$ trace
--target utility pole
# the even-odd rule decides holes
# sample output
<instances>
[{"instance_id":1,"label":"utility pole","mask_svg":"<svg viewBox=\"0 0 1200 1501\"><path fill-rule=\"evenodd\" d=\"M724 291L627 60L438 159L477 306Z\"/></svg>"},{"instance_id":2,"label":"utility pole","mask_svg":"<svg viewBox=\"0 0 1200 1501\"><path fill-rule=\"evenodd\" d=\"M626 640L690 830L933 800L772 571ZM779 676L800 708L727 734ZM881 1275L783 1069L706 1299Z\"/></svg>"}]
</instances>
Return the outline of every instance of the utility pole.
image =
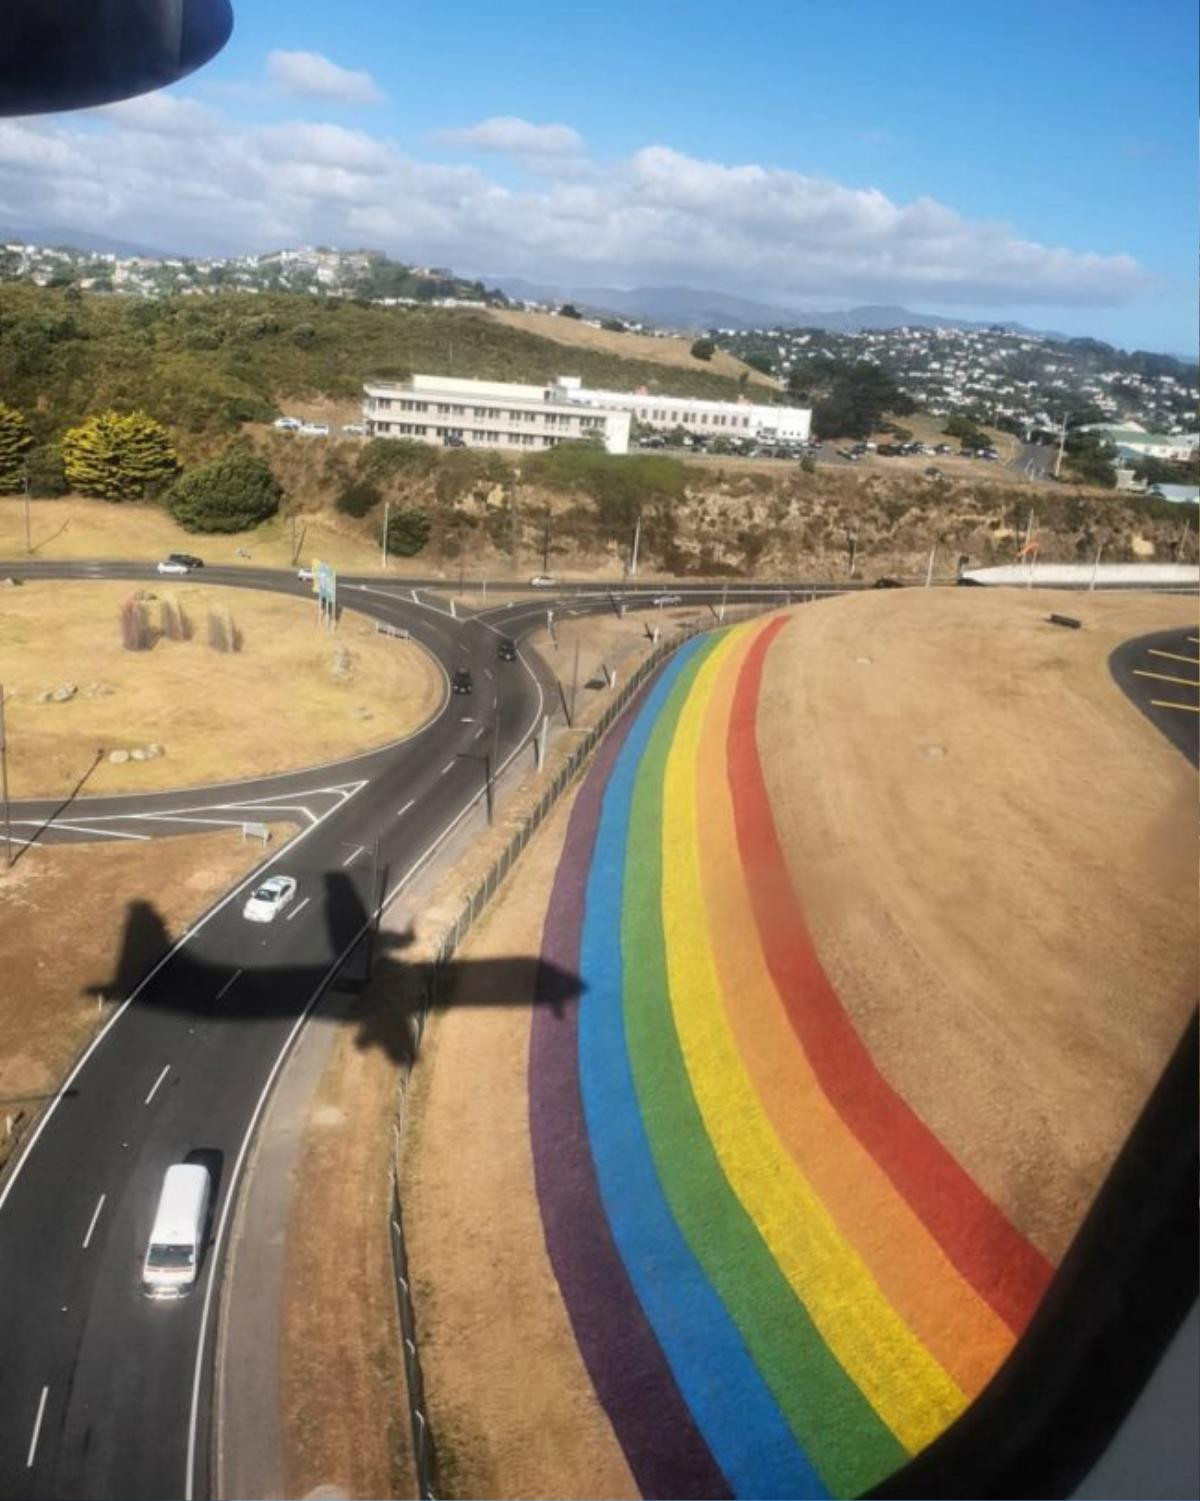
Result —
<instances>
[{"instance_id":1,"label":"utility pole","mask_svg":"<svg viewBox=\"0 0 1200 1501\"><path fill-rule=\"evenodd\" d=\"M0 794L3 798L4 808L6 848L6 865L11 868L13 862L10 808L7 767L7 747L5 723L5 698L3 685L0 685Z\"/></svg>"},{"instance_id":2,"label":"utility pole","mask_svg":"<svg viewBox=\"0 0 1200 1501\"><path fill-rule=\"evenodd\" d=\"M629 570L629 578L636 577L640 539L641 517L640 511L635 520L635 528Z\"/></svg>"},{"instance_id":3,"label":"utility pole","mask_svg":"<svg viewBox=\"0 0 1200 1501\"><path fill-rule=\"evenodd\" d=\"M1103 550L1102 542L1097 549L1092 572L1088 588L1088 592L1093 592L1095 588L1101 557Z\"/></svg>"},{"instance_id":4,"label":"utility pole","mask_svg":"<svg viewBox=\"0 0 1200 1501\"><path fill-rule=\"evenodd\" d=\"M931 586L936 552L936 544L933 545L930 553L925 584L926 589Z\"/></svg>"},{"instance_id":5,"label":"utility pole","mask_svg":"<svg viewBox=\"0 0 1200 1501\"><path fill-rule=\"evenodd\" d=\"M548 575L549 569L550 521L549 507L548 506L544 524L542 558L542 571L544 575Z\"/></svg>"},{"instance_id":6,"label":"utility pole","mask_svg":"<svg viewBox=\"0 0 1200 1501\"><path fill-rule=\"evenodd\" d=\"M28 469L26 464L23 478L24 500L24 513L26 544L27 555L32 553L31 534L30 501L30 495Z\"/></svg>"},{"instance_id":7,"label":"utility pole","mask_svg":"<svg viewBox=\"0 0 1200 1501\"><path fill-rule=\"evenodd\" d=\"M576 705L578 685L580 650L580 642L577 635L575 643L574 663L571 698L571 723L574 724L576 716Z\"/></svg>"},{"instance_id":8,"label":"utility pole","mask_svg":"<svg viewBox=\"0 0 1200 1501\"><path fill-rule=\"evenodd\" d=\"M492 755L489 764L488 791L487 805L489 826L493 823L495 806L496 782L499 760L500 732L500 708L497 702L493 724L493 738Z\"/></svg>"},{"instance_id":9,"label":"utility pole","mask_svg":"<svg viewBox=\"0 0 1200 1501\"><path fill-rule=\"evenodd\" d=\"M381 546L382 550L382 570L386 572L388 561L388 540L390 513L390 500L385 505L384 521Z\"/></svg>"},{"instance_id":10,"label":"utility pole","mask_svg":"<svg viewBox=\"0 0 1200 1501\"><path fill-rule=\"evenodd\" d=\"M1054 469L1054 478L1058 480L1065 447L1065 439L1067 423L1067 415L1064 409L1061 425L1059 446Z\"/></svg>"}]
</instances>

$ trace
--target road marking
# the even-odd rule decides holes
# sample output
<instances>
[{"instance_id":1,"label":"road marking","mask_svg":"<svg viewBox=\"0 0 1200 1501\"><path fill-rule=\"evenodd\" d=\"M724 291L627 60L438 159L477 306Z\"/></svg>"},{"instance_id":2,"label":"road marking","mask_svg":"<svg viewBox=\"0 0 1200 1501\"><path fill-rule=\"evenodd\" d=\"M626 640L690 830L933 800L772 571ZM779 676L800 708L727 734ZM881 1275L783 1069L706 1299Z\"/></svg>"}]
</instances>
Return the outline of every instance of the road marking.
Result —
<instances>
[{"instance_id":1,"label":"road marking","mask_svg":"<svg viewBox=\"0 0 1200 1501\"><path fill-rule=\"evenodd\" d=\"M163 1068L144 1101L144 1105L149 1105L169 1071L170 1065L168 1064Z\"/></svg>"},{"instance_id":2,"label":"road marking","mask_svg":"<svg viewBox=\"0 0 1200 1501\"><path fill-rule=\"evenodd\" d=\"M460 723L474 723L475 721L474 716L460 716Z\"/></svg>"},{"instance_id":3,"label":"road marking","mask_svg":"<svg viewBox=\"0 0 1200 1501\"><path fill-rule=\"evenodd\" d=\"M47 826L47 830L65 830L95 835L101 838L115 838L139 841L148 841L151 836L140 834L134 834L103 828L65 822L58 820L52 820Z\"/></svg>"},{"instance_id":4,"label":"road marking","mask_svg":"<svg viewBox=\"0 0 1200 1501\"><path fill-rule=\"evenodd\" d=\"M398 810L397 815L398 817L402 816L414 806L415 802L415 798L408 801L405 805Z\"/></svg>"},{"instance_id":5,"label":"road marking","mask_svg":"<svg viewBox=\"0 0 1200 1501\"><path fill-rule=\"evenodd\" d=\"M1187 639L1189 641L1196 644L1200 644L1200 637L1192 636L1188 636Z\"/></svg>"},{"instance_id":6,"label":"road marking","mask_svg":"<svg viewBox=\"0 0 1200 1501\"><path fill-rule=\"evenodd\" d=\"M242 968L238 968L214 998L219 1001L232 987L243 972Z\"/></svg>"},{"instance_id":7,"label":"road marking","mask_svg":"<svg viewBox=\"0 0 1200 1501\"><path fill-rule=\"evenodd\" d=\"M1200 705L1186 704L1169 701L1151 700L1152 706L1178 710L1186 712L1200 713Z\"/></svg>"},{"instance_id":8,"label":"road marking","mask_svg":"<svg viewBox=\"0 0 1200 1501\"><path fill-rule=\"evenodd\" d=\"M1159 649L1150 648L1147 654L1187 663L1190 665L1200 665L1200 657L1191 657Z\"/></svg>"},{"instance_id":9,"label":"road marking","mask_svg":"<svg viewBox=\"0 0 1200 1501\"><path fill-rule=\"evenodd\" d=\"M1134 675L1164 681L1171 683L1195 688L1200 686L1200 681L1193 679L1185 679L1160 673L1156 673L1141 669L1134 669Z\"/></svg>"},{"instance_id":10,"label":"road marking","mask_svg":"<svg viewBox=\"0 0 1200 1501\"><path fill-rule=\"evenodd\" d=\"M443 767L440 773L443 776L454 769L455 762L451 761Z\"/></svg>"},{"instance_id":11,"label":"road marking","mask_svg":"<svg viewBox=\"0 0 1200 1501\"><path fill-rule=\"evenodd\" d=\"M484 675L490 680L494 680L493 673L491 669L484 669Z\"/></svg>"},{"instance_id":12,"label":"road marking","mask_svg":"<svg viewBox=\"0 0 1200 1501\"><path fill-rule=\"evenodd\" d=\"M359 845L342 863L342 868L346 868L355 861L362 852L365 847Z\"/></svg>"},{"instance_id":13,"label":"road marking","mask_svg":"<svg viewBox=\"0 0 1200 1501\"><path fill-rule=\"evenodd\" d=\"M473 739L477 741L485 732L486 726L482 726L474 733Z\"/></svg>"},{"instance_id":14,"label":"road marking","mask_svg":"<svg viewBox=\"0 0 1200 1501\"><path fill-rule=\"evenodd\" d=\"M311 899L310 897L305 897L288 916L285 921L291 922L309 903Z\"/></svg>"},{"instance_id":15,"label":"road marking","mask_svg":"<svg viewBox=\"0 0 1200 1501\"><path fill-rule=\"evenodd\" d=\"M46 1403L48 1394L48 1386L43 1386L40 1397L26 1462L26 1468L31 1469L34 1464L37 1446Z\"/></svg>"},{"instance_id":16,"label":"road marking","mask_svg":"<svg viewBox=\"0 0 1200 1501\"><path fill-rule=\"evenodd\" d=\"M99 1197L86 1233L82 1243L82 1249L87 1250L106 1198L106 1196L103 1192Z\"/></svg>"}]
</instances>

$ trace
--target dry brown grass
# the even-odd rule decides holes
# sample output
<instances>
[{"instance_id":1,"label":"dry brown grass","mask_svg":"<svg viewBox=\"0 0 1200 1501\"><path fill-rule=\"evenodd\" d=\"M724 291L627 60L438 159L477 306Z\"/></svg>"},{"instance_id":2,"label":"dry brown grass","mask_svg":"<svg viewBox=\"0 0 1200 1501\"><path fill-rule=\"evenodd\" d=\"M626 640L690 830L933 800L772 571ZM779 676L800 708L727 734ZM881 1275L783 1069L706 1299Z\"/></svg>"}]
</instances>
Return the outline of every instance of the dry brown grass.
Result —
<instances>
[{"instance_id":1,"label":"dry brown grass","mask_svg":"<svg viewBox=\"0 0 1200 1501\"><path fill-rule=\"evenodd\" d=\"M494 320L565 346L599 351L632 360L640 360L736 379L746 373L750 384L774 390L777 386L772 379L724 351L717 350L710 361L697 360L690 352L693 340L685 338L660 338L632 333L624 333L592 327L583 321L545 313L491 308L487 315Z\"/></svg>"},{"instance_id":2,"label":"dry brown grass","mask_svg":"<svg viewBox=\"0 0 1200 1501\"><path fill-rule=\"evenodd\" d=\"M26 851L11 870L0 869L0 951L4 956L0 1004L0 1164L14 1142L4 1128L4 1117L21 1114L18 1130L23 1133L112 1008L98 1003L97 989L116 1002L124 998L111 985L120 965L148 970L159 954L122 955L126 911L133 903L151 903L172 941L239 877L263 858L261 845L243 843L233 830L140 843L36 846ZM63 943L63 913L70 912L71 943ZM290 825L275 826L276 843L287 836Z\"/></svg>"},{"instance_id":3,"label":"dry brown grass","mask_svg":"<svg viewBox=\"0 0 1200 1501\"><path fill-rule=\"evenodd\" d=\"M442 675L421 647L375 634L373 623L347 610L334 637L316 625L314 605L265 592L216 587L189 581L150 586L149 620L157 626L161 599L173 599L187 612L195 631L191 641L158 640L149 652L126 652L121 643L117 613L135 586L116 582L30 582L0 594L0 680L6 688L11 794L15 797L52 796L68 791L95 760L96 751L160 743L167 753L160 759L114 765L103 759L84 785L86 793L140 791L235 779L335 760L409 734L433 714L444 692ZM229 612L244 638L241 652L221 654L206 644L209 608ZM38 692L73 682L79 691L69 702L36 703ZM334 674L334 657L344 647L350 657L348 677Z\"/></svg>"},{"instance_id":4,"label":"dry brown grass","mask_svg":"<svg viewBox=\"0 0 1200 1501\"><path fill-rule=\"evenodd\" d=\"M970 1173L1052 1260L1059 1259L1176 1042L1195 999L1194 775L1183 758L1126 699L1109 676L1106 657L1119 641L1187 620L1191 604L1152 596L1071 596L1066 608L1084 622L1077 633L1054 628L1045 619L1064 599L1044 591L907 591L836 599L797 613L768 656L758 735L775 817L819 956L879 1067Z\"/></svg>"}]
</instances>

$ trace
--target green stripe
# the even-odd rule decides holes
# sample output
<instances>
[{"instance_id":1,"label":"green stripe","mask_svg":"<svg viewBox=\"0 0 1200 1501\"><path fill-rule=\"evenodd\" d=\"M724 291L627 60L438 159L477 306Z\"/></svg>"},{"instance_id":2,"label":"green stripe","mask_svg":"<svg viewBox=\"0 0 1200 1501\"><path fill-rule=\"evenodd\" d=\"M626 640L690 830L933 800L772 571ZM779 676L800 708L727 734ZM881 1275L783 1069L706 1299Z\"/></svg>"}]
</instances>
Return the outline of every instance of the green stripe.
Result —
<instances>
[{"instance_id":1,"label":"green stripe","mask_svg":"<svg viewBox=\"0 0 1200 1501\"><path fill-rule=\"evenodd\" d=\"M663 794L666 761L683 704L711 647L698 653L681 675L657 720L638 771L633 795L626 863L622 940L626 1037L641 1111L664 1192L681 1231L743 1336L757 1366L801 1446L835 1495L858 1495L908 1460L907 1454L825 1344L724 1175L692 1092L670 1005L661 911ZM710 1379L719 1384L722 1372L713 1370Z\"/></svg>"}]
</instances>

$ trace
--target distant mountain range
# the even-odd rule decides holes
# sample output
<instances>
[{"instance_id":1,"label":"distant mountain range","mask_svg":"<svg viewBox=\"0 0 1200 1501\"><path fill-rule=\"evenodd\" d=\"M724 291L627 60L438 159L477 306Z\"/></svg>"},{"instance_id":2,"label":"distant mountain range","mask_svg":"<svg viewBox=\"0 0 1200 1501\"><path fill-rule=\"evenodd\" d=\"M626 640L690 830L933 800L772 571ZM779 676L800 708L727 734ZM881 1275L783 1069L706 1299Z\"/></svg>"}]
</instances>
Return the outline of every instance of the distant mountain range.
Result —
<instances>
[{"instance_id":1,"label":"distant mountain range","mask_svg":"<svg viewBox=\"0 0 1200 1501\"><path fill-rule=\"evenodd\" d=\"M568 301L587 313L618 315L687 330L703 330L716 327L743 330L769 328L815 328L843 334L903 327L978 329L1001 327L1010 332L1035 334L1061 341L1068 337L1057 332L1032 330L1019 323L1003 320L975 322L920 313L894 305L863 305L837 311L800 310L751 300L720 292L673 286L624 289L597 287L557 287L504 277L484 278L511 297L552 303Z\"/></svg>"},{"instance_id":2,"label":"distant mountain range","mask_svg":"<svg viewBox=\"0 0 1200 1501\"><path fill-rule=\"evenodd\" d=\"M162 258L169 256L172 252L126 241L87 231L60 226L12 225L0 222L0 241L37 245L56 248L66 248L95 253L107 253L122 257L139 257Z\"/></svg>"}]
</instances>

